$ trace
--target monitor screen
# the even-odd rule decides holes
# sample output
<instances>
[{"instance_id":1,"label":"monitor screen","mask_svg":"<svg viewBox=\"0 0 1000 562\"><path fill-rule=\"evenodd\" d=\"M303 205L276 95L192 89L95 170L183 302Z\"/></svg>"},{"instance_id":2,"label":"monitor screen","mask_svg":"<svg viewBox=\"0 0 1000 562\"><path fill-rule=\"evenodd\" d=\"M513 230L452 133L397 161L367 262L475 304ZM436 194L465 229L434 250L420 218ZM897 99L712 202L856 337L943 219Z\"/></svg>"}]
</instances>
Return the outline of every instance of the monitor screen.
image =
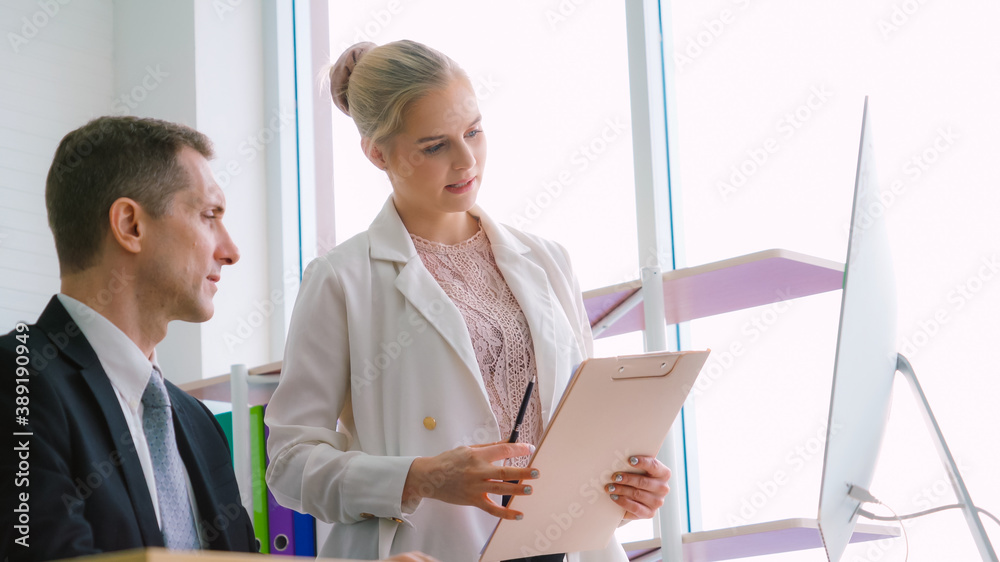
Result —
<instances>
[{"instance_id":1,"label":"monitor screen","mask_svg":"<svg viewBox=\"0 0 1000 562\"><path fill-rule=\"evenodd\" d=\"M863 114L852 217L844 276L841 311L819 507L819 528L829 559L835 562L840 560L854 530L859 502L847 496L850 485L869 488L886 427L896 366L896 300L894 275L884 218L885 207L880 201L872 147L871 118L866 97Z\"/></svg>"}]
</instances>

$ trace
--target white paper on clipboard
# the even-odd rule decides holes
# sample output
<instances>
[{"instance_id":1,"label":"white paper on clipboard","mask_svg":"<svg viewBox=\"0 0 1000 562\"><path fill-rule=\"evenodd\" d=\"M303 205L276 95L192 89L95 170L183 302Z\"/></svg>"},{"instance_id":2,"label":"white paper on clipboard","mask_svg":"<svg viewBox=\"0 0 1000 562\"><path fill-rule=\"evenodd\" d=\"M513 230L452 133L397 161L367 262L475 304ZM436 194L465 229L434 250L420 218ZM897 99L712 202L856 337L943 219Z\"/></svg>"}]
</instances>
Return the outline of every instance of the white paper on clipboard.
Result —
<instances>
[{"instance_id":1,"label":"white paper on clipboard","mask_svg":"<svg viewBox=\"0 0 1000 562\"><path fill-rule=\"evenodd\" d=\"M585 360L571 379L529 465L539 470L540 478L531 481L533 495L513 497L509 506L525 514L521 521L500 520L482 553L480 562L492 562L545 554L593 550L607 547L625 512L612 501L604 489L614 472L637 472L626 461L632 455L656 456L710 352L706 351L667 352Z\"/></svg>"}]
</instances>

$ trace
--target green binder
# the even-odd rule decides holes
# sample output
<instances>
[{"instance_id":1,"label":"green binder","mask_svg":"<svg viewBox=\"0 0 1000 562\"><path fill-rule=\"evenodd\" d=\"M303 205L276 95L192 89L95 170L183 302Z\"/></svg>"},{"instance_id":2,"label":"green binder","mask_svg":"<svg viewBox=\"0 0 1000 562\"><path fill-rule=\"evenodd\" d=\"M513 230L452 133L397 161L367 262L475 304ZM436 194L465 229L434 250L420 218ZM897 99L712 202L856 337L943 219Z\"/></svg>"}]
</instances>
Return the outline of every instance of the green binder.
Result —
<instances>
[{"instance_id":1,"label":"green binder","mask_svg":"<svg viewBox=\"0 0 1000 562\"><path fill-rule=\"evenodd\" d=\"M253 524L255 536L258 542L260 553L270 554L267 492L265 480L265 443L263 413L263 405L250 407L249 416L251 464L251 476L253 503Z\"/></svg>"}]
</instances>

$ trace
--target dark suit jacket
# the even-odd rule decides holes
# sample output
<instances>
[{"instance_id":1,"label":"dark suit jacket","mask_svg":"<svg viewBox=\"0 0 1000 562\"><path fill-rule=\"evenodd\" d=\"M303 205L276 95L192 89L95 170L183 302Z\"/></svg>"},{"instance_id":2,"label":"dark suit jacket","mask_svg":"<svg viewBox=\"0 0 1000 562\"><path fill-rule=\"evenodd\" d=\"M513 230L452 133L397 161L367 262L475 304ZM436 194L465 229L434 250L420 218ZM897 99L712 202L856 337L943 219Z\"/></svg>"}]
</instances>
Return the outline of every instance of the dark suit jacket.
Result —
<instances>
[{"instance_id":1,"label":"dark suit jacket","mask_svg":"<svg viewBox=\"0 0 1000 562\"><path fill-rule=\"evenodd\" d=\"M0 452L0 497L2 501L0 548L10 560L45 560L164 544L138 456L116 394L97 356L64 307L54 296L36 323L0 337L0 414L5 435L31 431L31 436L14 436L14 448ZM167 381L179 451L186 466L196 500L203 537L212 550L256 552L251 520L242 506L225 436L207 407ZM30 356L28 380L23 385L28 393L18 394L17 382L26 373L16 368ZM18 418L24 413L29 425L19 425Z\"/></svg>"}]
</instances>

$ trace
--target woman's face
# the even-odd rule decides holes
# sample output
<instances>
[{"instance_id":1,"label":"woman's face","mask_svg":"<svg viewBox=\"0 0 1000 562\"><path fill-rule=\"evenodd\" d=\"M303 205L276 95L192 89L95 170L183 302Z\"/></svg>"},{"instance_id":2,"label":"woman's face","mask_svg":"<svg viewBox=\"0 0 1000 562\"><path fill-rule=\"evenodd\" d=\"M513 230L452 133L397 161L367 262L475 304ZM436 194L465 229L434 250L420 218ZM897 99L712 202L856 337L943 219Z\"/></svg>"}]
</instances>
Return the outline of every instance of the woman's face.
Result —
<instances>
[{"instance_id":1,"label":"woman's face","mask_svg":"<svg viewBox=\"0 0 1000 562\"><path fill-rule=\"evenodd\" d=\"M465 78L455 78L445 89L432 91L411 105L405 115L403 129L388 142L383 153L387 172L393 187L395 205L401 216L408 215L431 219L450 213L465 213L475 204L486 160L487 144L481 125L481 118L475 94Z\"/></svg>"}]
</instances>

